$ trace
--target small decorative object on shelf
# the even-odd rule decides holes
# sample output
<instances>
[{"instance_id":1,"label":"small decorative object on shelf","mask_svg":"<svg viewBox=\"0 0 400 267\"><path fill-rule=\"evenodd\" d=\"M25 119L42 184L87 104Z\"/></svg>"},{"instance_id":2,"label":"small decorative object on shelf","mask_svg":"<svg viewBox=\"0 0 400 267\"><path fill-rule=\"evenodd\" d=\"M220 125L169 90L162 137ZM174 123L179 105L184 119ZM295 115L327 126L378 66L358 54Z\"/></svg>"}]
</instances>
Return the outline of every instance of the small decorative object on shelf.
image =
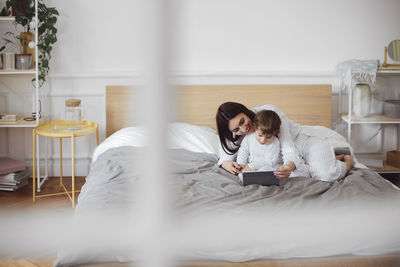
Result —
<instances>
[{"instance_id":1,"label":"small decorative object on shelf","mask_svg":"<svg viewBox=\"0 0 400 267\"><path fill-rule=\"evenodd\" d=\"M31 69L31 66L32 54L17 54L16 57L16 69L24 70Z\"/></svg>"},{"instance_id":2,"label":"small decorative object on shelf","mask_svg":"<svg viewBox=\"0 0 400 267\"><path fill-rule=\"evenodd\" d=\"M396 118L400 119L400 100L385 100L383 103L383 114L388 117L392 118Z\"/></svg>"},{"instance_id":3,"label":"small decorative object on shelf","mask_svg":"<svg viewBox=\"0 0 400 267\"><path fill-rule=\"evenodd\" d=\"M31 61L29 68L31 68L34 66L35 50L35 37L33 33L31 32L21 32L20 35L20 43L23 48L23 54L26 55L31 55Z\"/></svg>"},{"instance_id":4,"label":"small decorative object on shelf","mask_svg":"<svg viewBox=\"0 0 400 267\"><path fill-rule=\"evenodd\" d=\"M2 54L3 64L3 69L8 70L14 70L15 68L15 54L11 52L6 52Z\"/></svg>"},{"instance_id":5,"label":"small decorative object on shelf","mask_svg":"<svg viewBox=\"0 0 400 267\"><path fill-rule=\"evenodd\" d=\"M394 40L389 43L389 45L384 47L384 63L383 61L381 68L380 66L380 70L400 70L400 40ZM388 63L387 55L388 57L394 61L392 63Z\"/></svg>"},{"instance_id":6,"label":"small decorative object on shelf","mask_svg":"<svg viewBox=\"0 0 400 267\"><path fill-rule=\"evenodd\" d=\"M27 39L29 35L28 34L28 33L22 32L21 33L17 35L12 32L7 32L6 35L13 38L14 39L8 38L3 38L5 44L2 46L6 48L11 45L14 46L14 50L18 50L18 52L15 56L15 68L18 69L22 70L31 69L33 61L32 60L32 49L28 47L28 43L29 43ZM32 35L34 34L29 33ZM15 39L15 41L12 40Z\"/></svg>"},{"instance_id":7,"label":"small decorative object on shelf","mask_svg":"<svg viewBox=\"0 0 400 267\"><path fill-rule=\"evenodd\" d=\"M0 122L16 122L21 117L19 113L7 113L9 114L4 113L0 113Z\"/></svg>"},{"instance_id":8,"label":"small decorative object on shelf","mask_svg":"<svg viewBox=\"0 0 400 267\"><path fill-rule=\"evenodd\" d=\"M27 121L35 121L37 116L37 113L39 118L42 118L42 114L41 113L42 109L41 104L41 100L38 100L38 110L36 111L36 108L34 109L35 111L32 112L32 117L25 117L24 120Z\"/></svg>"},{"instance_id":9,"label":"small decorative object on shelf","mask_svg":"<svg viewBox=\"0 0 400 267\"><path fill-rule=\"evenodd\" d=\"M386 162L387 164L395 167L400 168L400 151L396 150L392 150L394 151L388 151L387 154L387 158Z\"/></svg>"},{"instance_id":10,"label":"small decorative object on shelf","mask_svg":"<svg viewBox=\"0 0 400 267\"><path fill-rule=\"evenodd\" d=\"M367 84L356 84L354 89L353 90L353 106L354 114L359 117L365 117L369 114L370 110L371 100L371 90L369 85Z\"/></svg>"}]
</instances>

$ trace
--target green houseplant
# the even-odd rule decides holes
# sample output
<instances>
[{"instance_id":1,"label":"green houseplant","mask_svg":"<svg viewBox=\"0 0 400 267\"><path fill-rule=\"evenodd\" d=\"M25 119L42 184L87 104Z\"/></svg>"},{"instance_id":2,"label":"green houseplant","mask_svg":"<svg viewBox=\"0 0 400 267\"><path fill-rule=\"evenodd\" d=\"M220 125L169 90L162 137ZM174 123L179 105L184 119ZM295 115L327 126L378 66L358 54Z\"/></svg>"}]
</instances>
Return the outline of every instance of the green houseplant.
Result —
<instances>
[{"instance_id":1,"label":"green houseplant","mask_svg":"<svg viewBox=\"0 0 400 267\"><path fill-rule=\"evenodd\" d=\"M26 40L22 40L22 39L21 35L16 35L12 32L8 32L7 31L6 36L10 36L14 38L16 40L14 41L10 38L3 38L4 44L0 49L1 51L10 46L14 46L16 51L17 50L20 52L15 54L15 68L18 69L30 69L32 65L32 54L25 50L23 45L28 41ZM28 44L25 45L28 46Z\"/></svg>"},{"instance_id":2,"label":"green houseplant","mask_svg":"<svg viewBox=\"0 0 400 267\"><path fill-rule=\"evenodd\" d=\"M39 59L38 63L39 73L39 87L42 87L46 80L50 67L51 53L53 46L57 41L57 28L55 27L59 14L56 8L47 6L43 0L38 0L38 43ZM22 48L23 46L23 51L29 51L29 44L34 38L32 31L35 27L35 0L6 0L6 5L7 9L12 8L15 12L15 23L21 25L25 31L19 34Z\"/></svg>"}]
</instances>

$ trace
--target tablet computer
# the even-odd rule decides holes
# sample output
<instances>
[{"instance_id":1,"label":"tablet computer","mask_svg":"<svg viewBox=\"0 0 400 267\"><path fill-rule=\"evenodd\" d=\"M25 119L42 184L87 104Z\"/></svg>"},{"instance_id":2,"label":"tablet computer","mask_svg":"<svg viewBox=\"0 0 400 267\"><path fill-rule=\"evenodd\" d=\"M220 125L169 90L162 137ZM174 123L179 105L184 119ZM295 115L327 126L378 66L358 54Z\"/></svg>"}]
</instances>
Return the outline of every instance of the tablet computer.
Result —
<instances>
[{"instance_id":1,"label":"tablet computer","mask_svg":"<svg viewBox=\"0 0 400 267\"><path fill-rule=\"evenodd\" d=\"M349 147L338 147L334 148L334 151L336 156L339 155L351 155L351 152Z\"/></svg>"},{"instance_id":2,"label":"tablet computer","mask_svg":"<svg viewBox=\"0 0 400 267\"><path fill-rule=\"evenodd\" d=\"M254 184L256 184L265 186L276 185L280 185L280 180L275 176L273 171L246 171L244 172L239 174L239 177L243 186Z\"/></svg>"}]
</instances>

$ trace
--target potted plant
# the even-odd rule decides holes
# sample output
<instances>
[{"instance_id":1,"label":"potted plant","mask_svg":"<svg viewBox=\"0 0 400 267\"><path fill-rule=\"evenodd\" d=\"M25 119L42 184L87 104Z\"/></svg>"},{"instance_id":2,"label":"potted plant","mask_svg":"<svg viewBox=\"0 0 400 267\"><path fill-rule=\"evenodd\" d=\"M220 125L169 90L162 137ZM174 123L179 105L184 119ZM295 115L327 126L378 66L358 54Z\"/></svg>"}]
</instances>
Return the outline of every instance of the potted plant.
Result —
<instances>
[{"instance_id":1,"label":"potted plant","mask_svg":"<svg viewBox=\"0 0 400 267\"><path fill-rule=\"evenodd\" d=\"M32 59L31 61L33 66L34 58L34 48L35 47L31 48L27 45L31 42L35 40L34 35L31 31L35 26L32 22L35 15L34 0L6 0L6 8L10 9L11 7L12 12L15 17L15 23L21 25L24 30L18 35L18 39L20 40L22 48L22 54L31 54Z\"/></svg>"},{"instance_id":2,"label":"potted plant","mask_svg":"<svg viewBox=\"0 0 400 267\"><path fill-rule=\"evenodd\" d=\"M6 35L14 37L17 41L15 42L12 40L8 38L3 38L3 39L5 43L2 47L2 48L6 48L10 44L14 46L19 52L20 53L15 54L15 65L16 69L24 69L22 70L31 69L32 67L32 54L28 53L27 49L25 48L29 47L29 43L25 43L27 42L27 40L23 40L23 36L22 38L21 35L16 35L12 32L7 32ZM31 43L31 47L34 47L34 44Z\"/></svg>"},{"instance_id":3,"label":"potted plant","mask_svg":"<svg viewBox=\"0 0 400 267\"><path fill-rule=\"evenodd\" d=\"M39 88L43 85L50 69L51 52L53 47L57 40L56 33L57 35L57 29L55 25L57 21L58 11L53 7L47 7L43 0L38 0L38 40L39 60L38 64L39 68ZM34 40L34 36L32 32L36 25L34 0L6 0L6 8L14 8L16 11L15 23L21 25L25 30L19 34L21 45L26 52L32 54L34 59L34 46L29 48L29 44Z\"/></svg>"}]
</instances>

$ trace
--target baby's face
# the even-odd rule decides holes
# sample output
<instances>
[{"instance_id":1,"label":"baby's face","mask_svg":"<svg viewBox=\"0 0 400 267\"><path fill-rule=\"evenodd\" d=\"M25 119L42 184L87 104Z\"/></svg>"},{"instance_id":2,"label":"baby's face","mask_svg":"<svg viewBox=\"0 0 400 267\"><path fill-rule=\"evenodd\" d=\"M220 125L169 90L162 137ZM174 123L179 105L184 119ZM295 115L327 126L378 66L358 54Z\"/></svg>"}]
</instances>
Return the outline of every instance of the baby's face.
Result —
<instances>
[{"instance_id":1,"label":"baby's face","mask_svg":"<svg viewBox=\"0 0 400 267\"><path fill-rule=\"evenodd\" d=\"M260 129L256 129L256 140L261 144L268 144L272 143L275 137L274 135L268 134L267 135L263 134L261 130Z\"/></svg>"}]
</instances>

